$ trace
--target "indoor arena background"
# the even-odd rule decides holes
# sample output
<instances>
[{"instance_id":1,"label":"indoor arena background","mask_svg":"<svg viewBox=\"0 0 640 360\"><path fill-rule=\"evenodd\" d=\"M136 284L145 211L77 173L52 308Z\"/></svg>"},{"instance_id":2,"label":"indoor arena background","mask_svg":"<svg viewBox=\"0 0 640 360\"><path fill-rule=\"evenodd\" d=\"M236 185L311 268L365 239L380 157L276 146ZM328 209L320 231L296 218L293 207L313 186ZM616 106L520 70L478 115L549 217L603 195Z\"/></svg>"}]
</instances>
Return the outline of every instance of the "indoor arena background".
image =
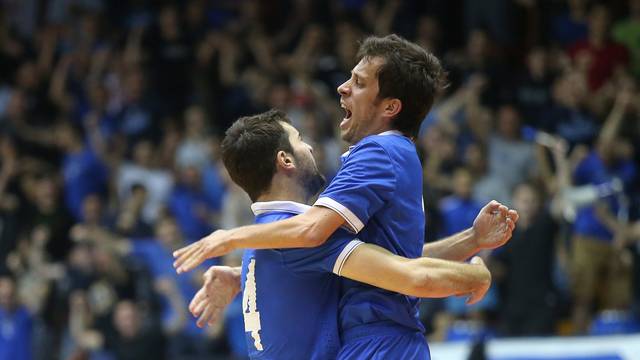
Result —
<instances>
[{"instance_id":1,"label":"indoor arena background","mask_svg":"<svg viewBox=\"0 0 640 360\"><path fill-rule=\"evenodd\" d=\"M130 0L0 0L0 360L47 359L244 359L245 349L240 303L234 303L218 325L201 331L186 308L201 279L201 273L177 277L172 267L171 251L216 229L252 223L248 197L231 184L219 160L219 144L224 131L236 118L275 107L284 110L312 145L322 171L330 178L337 170L344 147L336 127L343 115L335 88L348 78L359 42L365 35L396 33L427 48L443 60L450 82L425 120L416 144L423 163L428 242L469 227L481 205L493 198L519 210L520 219L512 241L502 249L484 254L495 282L482 303L468 308L462 299L423 300L422 313L434 359L640 359L640 297L640 5L640 1L532 0L432 0L376 1L354 0L196 0L174 1ZM239 264L238 253L210 263Z\"/></svg>"}]
</instances>

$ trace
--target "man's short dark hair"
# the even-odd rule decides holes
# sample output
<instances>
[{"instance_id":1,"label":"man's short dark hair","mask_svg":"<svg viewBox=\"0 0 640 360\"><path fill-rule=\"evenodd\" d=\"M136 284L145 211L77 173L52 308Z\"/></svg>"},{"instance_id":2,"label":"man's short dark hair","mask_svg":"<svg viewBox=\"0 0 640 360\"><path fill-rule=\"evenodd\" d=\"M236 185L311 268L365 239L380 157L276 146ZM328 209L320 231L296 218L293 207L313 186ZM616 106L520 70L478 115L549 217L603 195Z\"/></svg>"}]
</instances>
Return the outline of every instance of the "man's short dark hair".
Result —
<instances>
[{"instance_id":1,"label":"man's short dark hair","mask_svg":"<svg viewBox=\"0 0 640 360\"><path fill-rule=\"evenodd\" d=\"M438 58L418 45L393 34L383 37L368 36L361 44L357 54L357 61L364 59L380 58L384 61L377 73L379 88L378 99L397 98L402 102L402 108L399 114L393 120L392 127L411 137L417 137L420 125L433 104L436 93L445 85L445 73Z\"/></svg>"},{"instance_id":2,"label":"man's short dark hair","mask_svg":"<svg viewBox=\"0 0 640 360\"><path fill-rule=\"evenodd\" d=\"M293 150L288 135L280 122L291 123L285 113L279 110L271 110L264 113L241 118L234 122L226 132L221 146L223 162L232 180L242 188L254 202L268 189L276 170L276 155L278 151L285 151L292 154Z\"/></svg>"}]
</instances>

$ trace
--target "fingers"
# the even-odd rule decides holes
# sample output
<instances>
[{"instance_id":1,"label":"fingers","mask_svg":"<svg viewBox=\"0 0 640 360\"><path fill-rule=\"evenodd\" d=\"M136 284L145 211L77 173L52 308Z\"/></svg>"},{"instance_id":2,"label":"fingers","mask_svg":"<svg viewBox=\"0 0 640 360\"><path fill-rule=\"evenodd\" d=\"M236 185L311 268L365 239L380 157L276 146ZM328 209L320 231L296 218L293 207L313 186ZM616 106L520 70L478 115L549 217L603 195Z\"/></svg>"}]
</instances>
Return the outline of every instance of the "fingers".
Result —
<instances>
[{"instance_id":1,"label":"fingers","mask_svg":"<svg viewBox=\"0 0 640 360\"><path fill-rule=\"evenodd\" d=\"M497 201L496 200L492 200L486 205L484 207L481 211L491 213L497 212L501 204Z\"/></svg>"},{"instance_id":2,"label":"fingers","mask_svg":"<svg viewBox=\"0 0 640 360\"><path fill-rule=\"evenodd\" d=\"M202 245L198 242L199 243L194 243L190 249L179 256L174 263L174 266L177 270L178 274L191 270L201 263L203 260L199 260L200 254L202 251Z\"/></svg>"},{"instance_id":3,"label":"fingers","mask_svg":"<svg viewBox=\"0 0 640 360\"><path fill-rule=\"evenodd\" d=\"M188 246L178 250L173 253L174 258L176 259L173 264L174 268L179 269L182 264L197 250L199 246L199 241Z\"/></svg>"},{"instance_id":4,"label":"fingers","mask_svg":"<svg viewBox=\"0 0 640 360\"><path fill-rule=\"evenodd\" d=\"M185 261L178 269L178 274L190 271L194 269L199 265L205 260L202 249L199 248L196 252L187 259Z\"/></svg>"},{"instance_id":5,"label":"fingers","mask_svg":"<svg viewBox=\"0 0 640 360\"><path fill-rule=\"evenodd\" d=\"M513 221L515 224L518 220L519 219L519 215L517 211L512 209L508 211L508 217L513 220Z\"/></svg>"},{"instance_id":6,"label":"fingers","mask_svg":"<svg viewBox=\"0 0 640 360\"><path fill-rule=\"evenodd\" d=\"M509 208L504 205L500 204L498 208L499 213L501 217L506 218L508 216L508 212Z\"/></svg>"},{"instance_id":7,"label":"fingers","mask_svg":"<svg viewBox=\"0 0 640 360\"><path fill-rule=\"evenodd\" d=\"M208 322L210 317L211 317L213 309L213 306L209 305L205 306L205 307L203 312L199 319L198 319L196 324L199 328L203 328Z\"/></svg>"},{"instance_id":8,"label":"fingers","mask_svg":"<svg viewBox=\"0 0 640 360\"><path fill-rule=\"evenodd\" d=\"M189 310L194 317L198 317L201 313L203 309L204 305L206 305L208 299L207 298L206 288L203 286L196 294L189 305Z\"/></svg>"},{"instance_id":9,"label":"fingers","mask_svg":"<svg viewBox=\"0 0 640 360\"><path fill-rule=\"evenodd\" d=\"M179 249L173 252L173 257L176 258L180 257L194 247L197 246L198 242L196 242L189 245Z\"/></svg>"},{"instance_id":10,"label":"fingers","mask_svg":"<svg viewBox=\"0 0 640 360\"><path fill-rule=\"evenodd\" d=\"M508 229L509 232L512 232L515 228L515 223L511 218L507 218L506 222Z\"/></svg>"}]
</instances>

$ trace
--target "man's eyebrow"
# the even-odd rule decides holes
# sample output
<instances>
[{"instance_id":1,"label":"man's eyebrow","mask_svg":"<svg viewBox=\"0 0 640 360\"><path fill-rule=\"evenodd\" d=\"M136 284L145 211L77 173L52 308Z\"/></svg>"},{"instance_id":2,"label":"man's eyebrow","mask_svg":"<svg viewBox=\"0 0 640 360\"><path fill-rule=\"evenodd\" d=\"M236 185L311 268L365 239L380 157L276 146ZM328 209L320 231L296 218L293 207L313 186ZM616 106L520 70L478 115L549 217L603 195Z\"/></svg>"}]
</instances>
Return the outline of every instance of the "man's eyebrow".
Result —
<instances>
[{"instance_id":1,"label":"man's eyebrow","mask_svg":"<svg viewBox=\"0 0 640 360\"><path fill-rule=\"evenodd\" d=\"M367 79L367 76L359 72L357 72L353 70L352 69L351 74L362 79Z\"/></svg>"}]
</instances>

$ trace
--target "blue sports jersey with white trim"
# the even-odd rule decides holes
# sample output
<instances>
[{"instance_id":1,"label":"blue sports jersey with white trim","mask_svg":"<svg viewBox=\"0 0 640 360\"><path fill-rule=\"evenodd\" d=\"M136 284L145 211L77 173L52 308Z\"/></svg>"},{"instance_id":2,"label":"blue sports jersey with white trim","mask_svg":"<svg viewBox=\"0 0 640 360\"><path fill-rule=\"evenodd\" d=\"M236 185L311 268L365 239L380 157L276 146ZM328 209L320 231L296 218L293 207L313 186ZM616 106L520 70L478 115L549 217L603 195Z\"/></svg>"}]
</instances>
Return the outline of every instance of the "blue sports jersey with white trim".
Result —
<instances>
[{"instance_id":1,"label":"blue sports jersey with white trim","mask_svg":"<svg viewBox=\"0 0 640 360\"><path fill-rule=\"evenodd\" d=\"M421 257L424 240L425 219L422 192L422 168L414 145L409 138L394 131L364 138L344 155L341 169L314 205L330 208L342 215L347 223L362 241L379 245L398 255L410 258ZM373 324L386 328L385 332L424 331L424 327L419 320L418 299L344 279L343 284L343 294L340 304L340 329L346 334L363 332Z\"/></svg>"},{"instance_id":2,"label":"blue sports jersey with white trim","mask_svg":"<svg viewBox=\"0 0 640 360\"><path fill-rule=\"evenodd\" d=\"M243 257L242 268L242 306L245 325L245 331L250 359L336 359L340 345L338 326L338 305L340 293L339 278L333 274L339 272L349 253L362 242L355 240L353 235L344 230L339 230L323 245L316 248L261 250L246 250ZM256 223L268 223L285 219L306 211L308 206L292 202L278 201L255 203L252 207L256 216Z\"/></svg>"}]
</instances>

